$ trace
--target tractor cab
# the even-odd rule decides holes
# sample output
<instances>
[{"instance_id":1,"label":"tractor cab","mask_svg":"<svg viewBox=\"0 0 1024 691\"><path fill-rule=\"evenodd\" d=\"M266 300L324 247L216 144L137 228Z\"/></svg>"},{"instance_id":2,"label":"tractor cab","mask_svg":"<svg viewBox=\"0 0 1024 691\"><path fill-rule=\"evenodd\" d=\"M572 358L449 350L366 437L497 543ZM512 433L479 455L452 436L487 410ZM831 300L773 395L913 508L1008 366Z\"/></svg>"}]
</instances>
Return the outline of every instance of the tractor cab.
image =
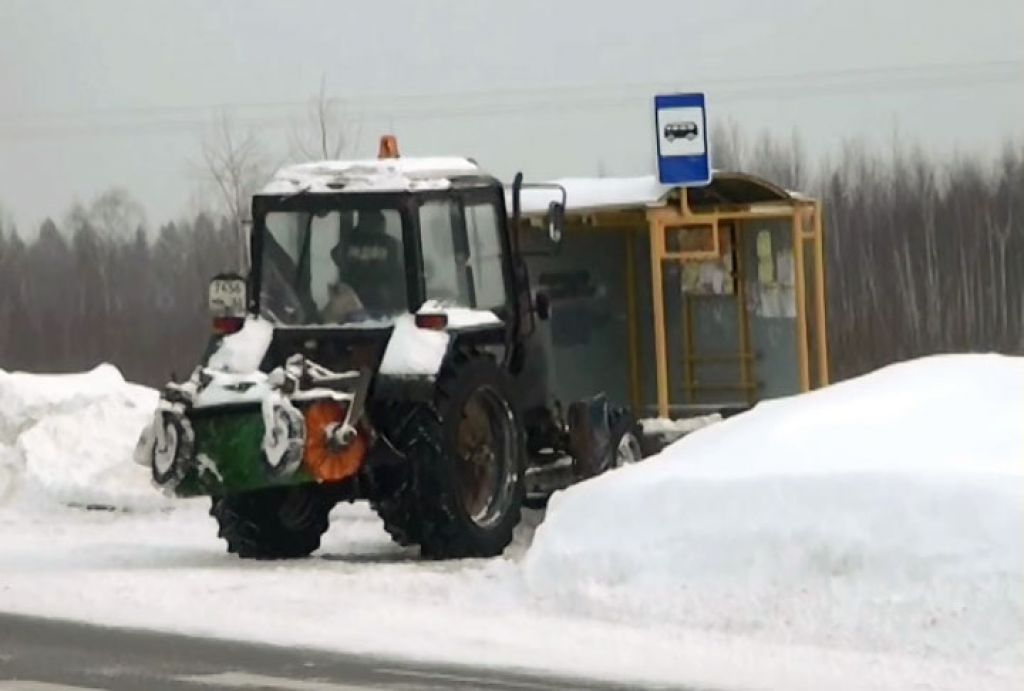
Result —
<instances>
[{"instance_id":1,"label":"tractor cab","mask_svg":"<svg viewBox=\"0 0 1024 691\"><path fill-rule=\"evenodd\" d=\"M311 163L283 168L252 201L253 222L250 240L251 271L245 286L238 277L233 292L247 294L246 303L227 311L216 297L225 294L224 276L216 278L211 288L211 305L219 332L240 328L246 312L274 323L275 334L268 367L278 366L296 351L332 368L378 367L396 316L415 314L440 306L490 312L496 317L490 328L473 328L471 339L507 364L528 332L533 317L528 279L509 229L504 185L466 158L399 158L392 138L381 152L394 156L368 160ZM357 344L376 343L368 352Z\"/></svg>"},{"instance_id":2,"label":"tractor cab","mask_svg":"<svg viewBox=\"0 0 1024 691\"><path fill-rule=\"evenodd\" d=\"M465 159L387 159L299 166L284 169L253 201L252 291L258 311L283 326L352 325L386 321L403 312L414 312L429 300L508 315L517 302L509 262L511 251L505 226L504 197L501 184Z\"/></svg>"}]
</instances>

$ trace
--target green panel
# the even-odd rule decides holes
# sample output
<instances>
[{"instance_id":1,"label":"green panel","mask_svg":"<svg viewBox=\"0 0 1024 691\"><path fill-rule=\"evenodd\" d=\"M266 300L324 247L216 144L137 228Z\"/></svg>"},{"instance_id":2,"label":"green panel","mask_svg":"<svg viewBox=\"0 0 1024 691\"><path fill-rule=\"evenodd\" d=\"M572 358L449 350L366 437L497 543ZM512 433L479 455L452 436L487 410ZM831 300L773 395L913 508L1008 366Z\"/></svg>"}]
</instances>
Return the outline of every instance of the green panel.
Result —
<instances>
[{"instance_id":1,"label":"green panel","mask_svg":"<svg viewBox=\"0 0 1024 691\"><path fill-rule=\"evenodd\" d=\"M179 496L215 495L245 491L278 485L290 485L315 481L303 466L287 477L275 477L270 474L262 460L262 444L264 429L262 416L258 408L251 411L233 411L220 414L205 414L190 419L195 433L196 463L174 492ZM200 457L211 462L215 472L199 461Z\"/></svg>"}]
</instances>

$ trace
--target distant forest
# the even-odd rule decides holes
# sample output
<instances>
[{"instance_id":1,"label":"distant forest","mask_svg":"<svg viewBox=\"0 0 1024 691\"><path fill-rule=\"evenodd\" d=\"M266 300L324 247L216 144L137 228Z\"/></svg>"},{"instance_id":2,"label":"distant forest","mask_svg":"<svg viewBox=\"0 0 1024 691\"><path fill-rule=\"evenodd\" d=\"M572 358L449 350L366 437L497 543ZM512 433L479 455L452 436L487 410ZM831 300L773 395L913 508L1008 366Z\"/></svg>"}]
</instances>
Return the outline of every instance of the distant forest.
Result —
<instances>
[{"instance_id":1,"label":"distant forest","mask_svg":"<svg viewBox=\"0 0 1024 691\"><path fill-rule=\"evenodd\" d=\"M884 156L852 144L834 160L810 167L797 140L745 139L734 127L714 133L715 166L755 173L790 189L802 189L824 199L830 358L834 380L849 377L897 360L938 352L985 351L1024 354L1024 146L1009 143L993 160L964 157L942 161L898 147ZM205 213L147 231L141 227L143 211L127 192L114 190L87 205L74 207L60 222L47 219L29 243L9 224L0 224L0 369L56 372L82 370L104 361L116 364L129 379L158 386L173 373L185 376L194 366L210 334L204 298L209 276L239 263L238 216L244 190L236 183L224 213Z\"/></svg>"}]
</instances>

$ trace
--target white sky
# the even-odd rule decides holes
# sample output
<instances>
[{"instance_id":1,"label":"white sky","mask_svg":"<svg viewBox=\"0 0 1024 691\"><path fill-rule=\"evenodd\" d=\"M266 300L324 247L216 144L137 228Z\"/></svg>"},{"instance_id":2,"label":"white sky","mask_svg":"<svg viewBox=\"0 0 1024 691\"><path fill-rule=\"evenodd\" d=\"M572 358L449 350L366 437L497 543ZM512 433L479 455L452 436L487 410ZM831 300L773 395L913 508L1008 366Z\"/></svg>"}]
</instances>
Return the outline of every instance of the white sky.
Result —
<instances>
[{"instance_id":1,"label":"white sky","mask_svg":"<svg viewBox=\"0 0 1024 691\"><path fill-rule=\"evenodd\" d=\"M767 128L787 136L796 129L813 156L828 153L853 137L889 147L894 137L940 154L993 150L1009 136L1024 136L1024 3L1019 0L787 0L643 0L389 1L365 2L258 0L0 0L0 205L27 231L48 214L61 219L73 199L88 200L110 186L126 187L143 203L153 224L194 209L203 187L198 143L216 114L225 109L260 131L276 159L283 162L290 131L325 78L328 96L343 98L360 134L356 155L375 155L377 134L394 130L404 154L467 154L503 178L522 168L529 177L645 173L653 170L651 96L658 91L702 90L708 93L710 122L734 121L751 134Z\"/></svg>"}]
</instances>

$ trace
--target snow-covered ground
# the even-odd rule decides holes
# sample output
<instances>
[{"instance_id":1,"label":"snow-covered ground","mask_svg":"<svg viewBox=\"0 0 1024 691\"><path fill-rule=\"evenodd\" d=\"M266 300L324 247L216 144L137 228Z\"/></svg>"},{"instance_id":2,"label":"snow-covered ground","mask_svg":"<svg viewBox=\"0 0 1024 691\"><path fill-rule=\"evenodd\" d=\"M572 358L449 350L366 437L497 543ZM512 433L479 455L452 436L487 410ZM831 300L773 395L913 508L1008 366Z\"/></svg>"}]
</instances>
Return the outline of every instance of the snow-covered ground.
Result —
<instances>
[{"instance_id":1,"label":"snow-covered ground","mask_svg":"<svg viewBox=\"0 0 1024 691\"><path fill-rule=\"evenodd\" d=\"M419 562L413 552L392 545L372 514L362 505L337 507L322 549L312 559L287 563L242 562L224 553L203 501L169 502L147 485L146 471L130 461L135 436L147 420L154 393L126 384L109 367L72 379L0 375L0 471L18 483L5 494L0 481L0 610L384 655L592 675L627 681L748 689L1020 688L1024 675L1024 360L989 356L947 356L906 363L814 394L778 401L693 433L652 459L582 484L554 497L543 525L533 534L541 515L530 514L505 559ZM128 507L131 511L84 511L66 503Z\"/></svg>"}]
</instances>

